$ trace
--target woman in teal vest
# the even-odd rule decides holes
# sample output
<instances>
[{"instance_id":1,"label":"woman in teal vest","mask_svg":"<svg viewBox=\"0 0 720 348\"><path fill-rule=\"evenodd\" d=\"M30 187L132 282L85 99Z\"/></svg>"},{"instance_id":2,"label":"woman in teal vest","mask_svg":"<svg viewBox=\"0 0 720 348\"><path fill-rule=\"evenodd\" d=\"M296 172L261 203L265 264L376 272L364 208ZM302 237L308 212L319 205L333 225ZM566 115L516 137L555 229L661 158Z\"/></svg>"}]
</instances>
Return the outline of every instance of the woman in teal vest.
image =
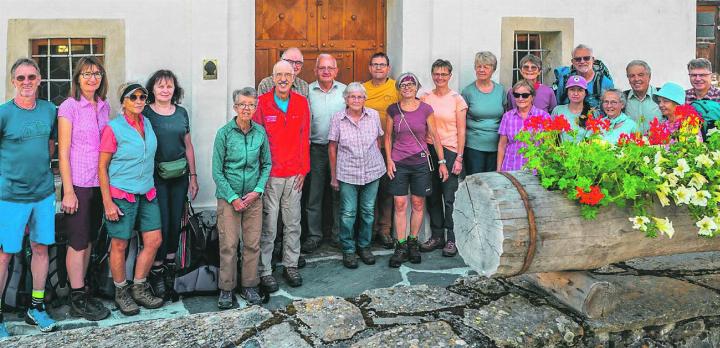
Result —
<instances>
[{"instance_id":1,"label":"woman in teal vest","mask_svg":"<svg viewBox=\"0 0 720 348\"><path fill-rule=\"evenodd\" d=\"M112 238L109 261L112 275L116 287L115 304L124 315L134 315L139 313L139 305L149 309L162 307L163 303L161 298L154 296L146 279L158 249L162 241L160 212L156 197L153 176L155 165L154 159L157 146L157 141L149 120L141 114L149 92L141 85L136 83L129 83L121 86L120 100L123 113L112 119L104 129L101 137L99 167L98 173L105 214L105 223L108 235ZM134 230L140 231L143 247L137 257L132 285L127 282L125 271L125 254L128 243Z\"/></svg>"}]
</instances>

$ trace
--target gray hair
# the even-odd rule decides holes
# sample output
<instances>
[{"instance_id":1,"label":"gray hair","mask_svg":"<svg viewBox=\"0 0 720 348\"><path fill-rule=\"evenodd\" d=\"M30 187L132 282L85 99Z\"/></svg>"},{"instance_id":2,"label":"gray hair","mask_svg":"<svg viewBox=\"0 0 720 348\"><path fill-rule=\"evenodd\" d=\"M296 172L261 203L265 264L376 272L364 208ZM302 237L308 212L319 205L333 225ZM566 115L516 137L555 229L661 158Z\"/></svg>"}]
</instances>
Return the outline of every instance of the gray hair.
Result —
<instances>
[{"instance_id":1,"label":"gray hair","mask_svg":"<svg viewBox=\"0 0 720 348\"><path fill-rule=\"evenodd\" d=\"M291 70L294 76L294 70L292 64L284 60L280 60L274 64L272 71L272 74L275 75L276 71L276 69L282 65L286 65L286 66L290 67Z\"/></svg>"},{"instance_id":2,"label":"gray hair","mask_svg":"<svg viewBox=\"0 0 720 348\"><path fill-rule=\"evenodd\" d=\"M257 99L258 95L256 90L252 87L243 87L245 88L235 90L233 91L232 96L233 103L237 103L239 95L240 96L249 97L255 99Z\"/></svg>"},{"instance_id":3,"label":"gray hair","mask_svg":"<svg viewBox=\"0 0 720 348\"><path fill-rule=\"evenodd\" d=\"M492 52L486 51L483 51L476 53L474 60L474 66L476 67L479 65L489 65L493 66L493 71L495 71L497 67L497 58Z\"/></svg>"},{"instance_id":4,"label":"gray hair","mask_svg":"<svg viewBox=\"0 0 720 348\"><path fill-rule=\"evenodd\" d=\"M633 60L629 62L626 67L626 71L630 68L634 66L640 66L644 68L648 74L649 75L651 75L651 69L647 62L646 62L642 60Z\"/></svg>"},{"instance_id":5,"label":"gray hair","mask_svg":"<svg viewBox=\"0 0 720 348\"><path fill-rule=\"evenodd\" d=\"M696 59L692 59L687 65L688 71L694 69L707 69L707 70L712 72L712 64L708 59L704 58L698 58Z\"/></svg>"},{"instance_id":6,"label":"gray hair","mask_svg":"<svg viewBox=\"0 0 720 348\"><path fill-rule=\"evenodd\" d=\"M337 67L337 61L335 57L333 55L325 53L322 53L317 56L315 66L317 68L321 59L326 58L328 58L332 60L334 66Z\"/></svg>"},{"instance_id":7,"label":"gray hair","mask_svg":"<svg viewBox=\"0 0 720 348\"><path fill-rule=\"evenodd\" d=\"M523 68L522 67L525 63L529 62L537 66L539 70L542 70L542 62L539 57L536 56L532 54L526 54L519 62L519 67Z\"/></svg>"},{"instance_id":8,"label":"gray hair","mask_svg":"<svg viewBox=\"0 0 720 348\"><path fill-rule=\"evenodd\" d=\"M533 85L531 84L526 80L522 79L514 84L511 91L516 92L517 88L523 87L527 88L533 97L535 96L536 91Z\"/></svg>"},{"instance_id":9,"label":"gray hair","mask_svg":"<svg viewBox=\"0 0 720 348\"><path fill-rule=\"evenodd\" d=\"M285 59L290 52L298 52L302 57L302 52L299 48L295 47L290 47L282 53L281 58L281 59Z\"/></svg>"},{"instance_id":10,"label":"gray hair","mask_svg":"<svg viewBox=\"0 0 720 348\"><path fill-rule=\"evenodd\" d=\"M621 103L625 105L627 101L627 99L624 93L620 90L615 88L610 88L612 89L608 89L603 92L601 97L601 101L604 99L605 95L609 93L613 93L617 95L619 98Z\"/></svg>"},{"instance_id":11,"label":"gray hair","mask_svg":"<svg viewBox=\"0 0 720 348\"><path fill-rule=\"evenodd\" d=\"M17 69L18 68L23 65L31 66L35 68L39 75L40 73L41 75L40 69L37 63L33 60L29 58L19 58L19 59L15 61L11 68L11 78L15 79L15 73ZM39 79L42 76L38 76Z\"/></svg>"},{"instance_id":12,"label":"gray hair","mask_svg":"<svg viewBox=\"0 0 720 348\"><path fill-rule=\"evenodd\" d=\"M367 97L367 93L365 87L359 82L352 82L347 85L347 86L343 92L343 98L347 98L350 94L356 92L360 92L366 99Z\"/></svg>"},{"instance_id":13,"label":"gray hair","mask_svg":"<svg viewBox=\"0 0 720 348\"><path fill-rule=\"evenodd\" d=\"M572 51L572 56L574 57L576 51L582 49L584 49L590 51L591 56L594 55L593 49L590 47L584 44L578 44Z\"/></svg>"}]
</instances>

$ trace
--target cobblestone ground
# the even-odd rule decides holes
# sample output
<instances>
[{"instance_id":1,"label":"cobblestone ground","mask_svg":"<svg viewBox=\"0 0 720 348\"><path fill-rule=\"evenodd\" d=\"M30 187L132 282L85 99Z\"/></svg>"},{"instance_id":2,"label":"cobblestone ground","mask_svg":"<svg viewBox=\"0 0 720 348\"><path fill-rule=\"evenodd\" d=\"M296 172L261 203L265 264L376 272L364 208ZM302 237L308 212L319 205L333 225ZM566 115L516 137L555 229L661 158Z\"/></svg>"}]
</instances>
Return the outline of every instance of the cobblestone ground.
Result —
<instances>
[{"instance_id":1,"label":"cobblestone ground","mask_svg":"<svg viewBox=\"0 0 720 348\"><path fill-rule=\"evenodd\" d=\"M603 319L586 319L520 278L488 279L473 275L460 258L443 258L437 253L424 254L423 263L394 269L387 268L387 251L380 256L376 265L347 270L342 267L339 254L325 250L313 256L304 270L305 284L299 288L283 287L266 305L247 307L241 300L237 309L215 313L215 297L194 297L170 304L159 310L143 312L141 316L129 319L114 312L112 318L95 324L80 320L62 320L61 331L39 335L30 326L14 321L10 328L17 336L0 343L1 347L221 347L492 347L496 346L527 347L573 346L578 347L720 347L720 252L690 254L628 261L593 271L596 277L612 282L617 288L619 305Z\"/></svg>"}]
</instances>

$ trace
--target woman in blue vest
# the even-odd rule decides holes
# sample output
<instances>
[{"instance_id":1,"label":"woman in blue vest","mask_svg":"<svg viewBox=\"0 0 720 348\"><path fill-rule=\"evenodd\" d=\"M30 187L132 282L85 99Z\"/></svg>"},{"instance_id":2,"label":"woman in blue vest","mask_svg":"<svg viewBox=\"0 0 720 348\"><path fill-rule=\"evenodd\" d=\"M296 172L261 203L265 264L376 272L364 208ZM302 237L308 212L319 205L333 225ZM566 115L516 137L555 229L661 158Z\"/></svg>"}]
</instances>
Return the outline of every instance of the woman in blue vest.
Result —
<instances>
[{"instance_id":1,"label":"woman in blue vest","mask_svg":"<svg viewBox=\"0 0 720 348\"><path fill-rule=\"evenodd\" d=\"M160 212L156 197L153 176L155 165L154 159L157 146L157 141L149 120L141 114L149 92L141 85L136 83L127 83L120 87L120 101L122 105L122 114L109 121L101 136L99 167L98 173L105 215L105 223L108 234L111 238L111 247L109 260L112 277L116 287L115 302L118 309L125 315L134 315L139 313L139 305L149 309L162 307L164 301L151 292L147 277L158 249L162 241ZM128 243L134 230L140 231L143 247L137 257L132 285L127 281L125 271L125 254Z\"/></svg>"}]
</instances>

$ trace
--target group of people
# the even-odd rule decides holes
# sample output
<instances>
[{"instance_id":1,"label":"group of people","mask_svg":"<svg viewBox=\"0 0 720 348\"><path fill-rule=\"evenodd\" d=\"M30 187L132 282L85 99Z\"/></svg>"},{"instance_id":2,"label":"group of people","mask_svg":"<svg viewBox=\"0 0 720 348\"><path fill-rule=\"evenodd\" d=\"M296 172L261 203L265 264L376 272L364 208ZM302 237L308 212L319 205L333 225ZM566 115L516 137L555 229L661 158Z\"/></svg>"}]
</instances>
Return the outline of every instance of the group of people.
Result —
<instances>
[{"instance_id":1,"label":"group of people","mask_svg":"<svg viewBox=\"0 0 720 348\"><path fill-rule=\"evenodd\" d=\"M572 51L572 65L559 75L554 88L541 84L542 61L529 53L519 61L520 80L509 89L492 80L498 62L493 52L477 52L474 62L476 79L458 93L448 86L454 72L451 62L439 58L430 66L433 88L422 89L417 75L407 72L392 80L390 58L382 51L371 56L368 68L371 80L346 84L337 81L337 60L330 54L319 54L313 67L317 80L309 84L298 77L305 63L300 49L288 48L258 88L246 87L232 92L234 117L217 131L212 154L212 175L216 185L217 221L220 243L219 308L232 308L240 258L240 295L251 304L261 304L260 286L268 294L280 288L273 274L273 249L281 249L283 276L290 287L302 286L301 253L313 253L323 241L324 221L331 221L330 234L342 251L344 266L351 269L376 263L370 246L373 240L394 252L388 266L399 267L405 262L421 263L421 253L441 249L444 257L457 255L452 214L459 176L482 172L519 170L527 160L518 152L523 145L515 139L528 116L564 115L576 132L567 141L577 141L585 136L584 121L590 112L610 119L610 129L602 137L615 143L622 133L646 132L652 119L673 123L675 107L698 99L720 100L720 89L711 85L712 66L707 59L693 59L688 65L691 90L670 81L658 89L650 85L651 68L640 59L628 63L626 71L631 90L616 90L608 70L596 60L590 47L581 44ZM42 305L48 268L48 246L55 242L53 177L49 164L57 143L68 244L66 261L71 289L71 315L99 321L109 315L108 309L88 293L85 281L94 236L103 222L111 241L109 257L117 307L125 316L139 313L139 307L157 308L163 305L163 290L170 285L183 210L188 194L194 199L198 188L188 112L180 105L184 93L175 75L166 69L155 72L144 85L132 82L121 85L118 96L122 111L111 120L106 73L101 62L91 56L76 62L69 97L58 107L36 97L42 74L33 59L18 59L9 71L16 94L0 108L0 225L0 299L6 282L10 257L21 250L24 234L29 234L32 257L33 292L26 320L49 332L56 324ZM136 230L142 244L130 282L125 272L125 251ZM427 206L432 234L423 244L418 237ZM301 216L307 215L307 233L301 233ZM0 313L0 337L8 335ZM334 209L324 209L324 198L332 199Z\"/></svg>"}]
</instances>

